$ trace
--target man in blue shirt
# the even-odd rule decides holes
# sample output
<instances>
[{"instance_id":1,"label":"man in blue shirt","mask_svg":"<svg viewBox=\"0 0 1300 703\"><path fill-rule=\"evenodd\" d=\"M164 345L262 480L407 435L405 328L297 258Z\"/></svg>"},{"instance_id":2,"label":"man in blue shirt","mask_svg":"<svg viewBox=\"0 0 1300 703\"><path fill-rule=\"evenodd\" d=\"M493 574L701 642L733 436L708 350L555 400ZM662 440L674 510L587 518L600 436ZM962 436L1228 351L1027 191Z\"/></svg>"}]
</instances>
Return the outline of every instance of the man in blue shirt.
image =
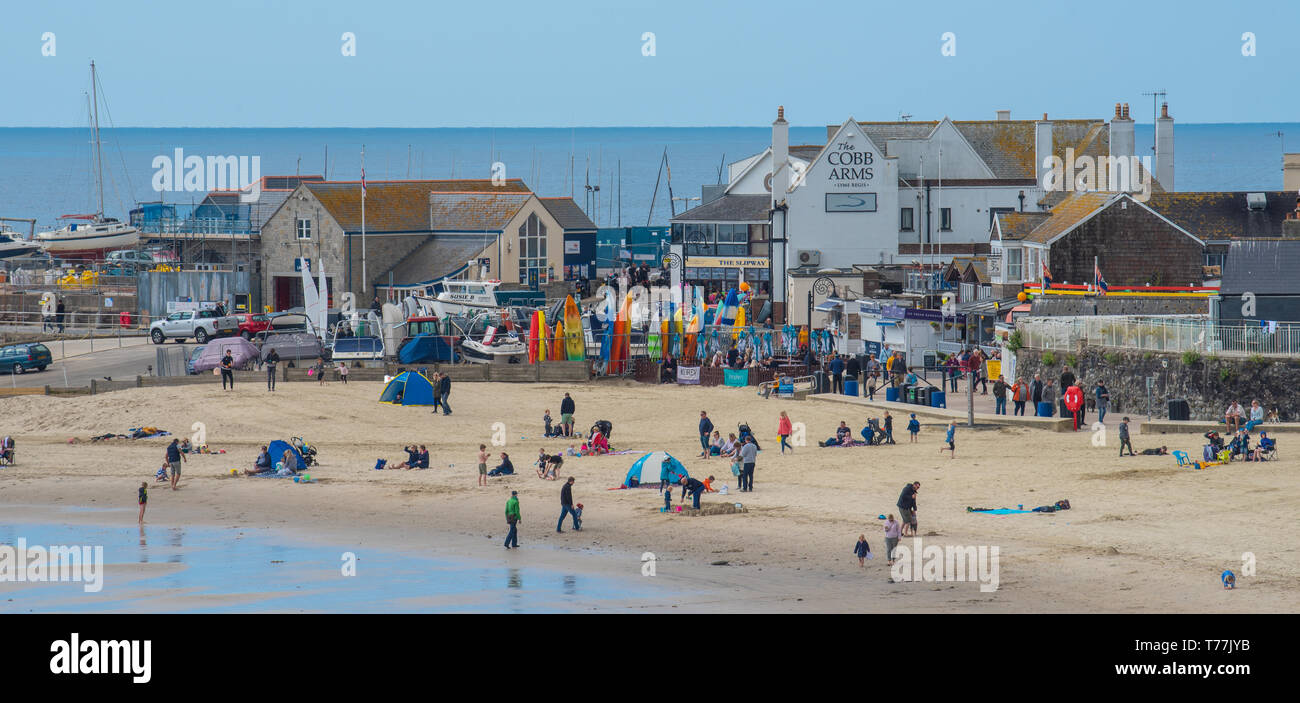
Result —
<instances>
[{"instance_id":1,"label":"man in blue shirt","mask_svg":"<svg viewBox=\"0 0 1300 703\"><path fill-rule=\"evenodd\" d=\"M843 379L844 363L841 357L837 354L833 354L832 359L829 365L829 370L832 376L832 393L843 394Z\"/></svg>"},{"instance_id":2,"label":"man in blue shirt","mask_svg":"<svg viewBox=\"0 0 1300 703\"><path fill-rule=\"evenodd\" d=\"M701 457L707 457L709 452L709 444L710 436L714 428L713 424L707 416L706 410L700 412L699 431L700 439L703 451L698 455Z\"/></svg>"},{"instance_id":3,"label":"man in blue shirt","mask_svg":"<svg viewBox=\"0 0 1300 703\"><path fill-rule=\"evenodd\" d=\"M170 483L172 490L177 490L177 486L181 471L182 462L187 460L184 454L180 451L179 440L174 438L170 444L166 447L166 458L171 474L170 479Z\"/></svg>"}]
</instances>

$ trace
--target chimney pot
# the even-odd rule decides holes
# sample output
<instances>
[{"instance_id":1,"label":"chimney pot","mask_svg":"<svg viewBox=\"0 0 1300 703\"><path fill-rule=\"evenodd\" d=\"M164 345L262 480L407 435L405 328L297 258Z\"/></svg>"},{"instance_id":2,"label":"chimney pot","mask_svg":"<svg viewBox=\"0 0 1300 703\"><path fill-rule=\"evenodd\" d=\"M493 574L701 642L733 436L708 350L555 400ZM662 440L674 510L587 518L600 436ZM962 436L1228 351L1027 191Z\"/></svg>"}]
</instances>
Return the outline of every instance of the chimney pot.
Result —
<instances>
[{"instance_id":1,"label":"chimney pot","mask_svg":"<svg viewBox=\"0 0 1300 703\"><path fill-rule=\"evenodd\" d=\"M1044 111L1042 120L1044 121L1048 121L1048 113Z\"/></svg>"},{"instance_id":2,"label":"chimney pot","mask_svg":"<svg viewBox=\"0 0 1300 703\"><path fill-rule=\"evenodd\" d=\"M1121 103L1116 102L1115 107L1114 118L1118 118L1122 117Z\"/></svg>"},{"instance_id":3,"label":"chimney pot","mask_svg":"<svg viewBox=\"0 0 1300 703\"><path fill-rule=\"evenodd\" d=\"M1129 104L1125 103L1123 105L1123 115L1124 119L1129 119Z\"/></svg>"},{"instance_id":4,"label":"chimney pot","mask_svg":"<svg viewBox=\"0 0 1300 703\"><path fill-rule=\"evenodd\" d=\"M1161 118L1169 118L1168 110L1168 106L1167 102L1162 104L1161 109Z\"/></svg>"},{"instance_id":5,"label":"chimney pot","mask_svg":"<svg viewBox=\"0 0 1300 703\"><path fill-rule=\"evenodd\" d=\"M784 110L783 106L779 106L778 109L778 120L783 120L784 118Z\"/></svg>"}]
</instances>

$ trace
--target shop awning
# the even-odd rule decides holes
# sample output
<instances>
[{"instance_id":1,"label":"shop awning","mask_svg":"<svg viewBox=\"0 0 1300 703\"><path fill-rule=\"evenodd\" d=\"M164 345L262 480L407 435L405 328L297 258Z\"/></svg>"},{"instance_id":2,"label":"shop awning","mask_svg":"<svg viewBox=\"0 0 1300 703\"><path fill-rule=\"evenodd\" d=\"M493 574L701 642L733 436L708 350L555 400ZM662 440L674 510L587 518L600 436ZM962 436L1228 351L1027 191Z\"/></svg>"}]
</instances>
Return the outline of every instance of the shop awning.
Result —
<instances>
[{"instance_id":1,"label":"shop awning","mask_svg":"<svg viewBox=\"0 0 1300 703\"><path fill-rule=\"evenodd\" d=\"M843 306L844 301L841 299L833 297L829 297L817 305L814 310L818 312L832 312L836 311Z\"/></svg>"},{"instance_id":2,"label":"shop awning","mask_svg":"<svg viewBox=\"0 0 1300 703\"><path fill-rule=\"evenodd\" d=\"M987 299L963 303L957 306L956 311L959 314L973 314L986 315L1009 310L1018 303L1017 298L1010 298L996 299L991 298Z\"/></svg>"}]
</instances>

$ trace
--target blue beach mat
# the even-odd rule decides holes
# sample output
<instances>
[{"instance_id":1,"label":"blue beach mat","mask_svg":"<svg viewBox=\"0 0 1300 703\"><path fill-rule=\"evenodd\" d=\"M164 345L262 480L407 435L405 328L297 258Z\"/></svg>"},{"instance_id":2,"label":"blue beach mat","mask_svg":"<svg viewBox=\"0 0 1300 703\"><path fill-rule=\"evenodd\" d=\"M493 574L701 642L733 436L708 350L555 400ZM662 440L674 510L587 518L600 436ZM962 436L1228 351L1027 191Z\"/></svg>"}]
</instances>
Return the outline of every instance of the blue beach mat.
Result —
<instances>
[{"instance_id":1,"label":"blue beach mat","mask_svg":"<svg viewBox=\"0 0 1300 703\"><path fill-rule=\"evenodd\" d=\"M1022 514L1035 512L1030 510L1022 510L1001 508L997 509L971 510L967 512L997 515Z\"/></svg>"}]
</instances>

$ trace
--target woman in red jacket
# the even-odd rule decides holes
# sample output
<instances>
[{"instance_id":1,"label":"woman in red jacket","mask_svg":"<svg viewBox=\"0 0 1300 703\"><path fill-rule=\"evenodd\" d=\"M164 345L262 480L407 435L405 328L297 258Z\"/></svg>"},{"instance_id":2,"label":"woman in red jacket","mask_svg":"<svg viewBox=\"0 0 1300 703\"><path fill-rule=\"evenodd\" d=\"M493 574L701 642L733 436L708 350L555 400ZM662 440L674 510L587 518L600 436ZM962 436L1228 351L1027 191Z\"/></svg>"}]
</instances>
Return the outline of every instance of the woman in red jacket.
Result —
<instances>
[{"instance_id":1,"label":"woman in red jacket","mask_svg":"<svg viewBox=\"0 0 1300 703\"><path fill-rule=\"evenodd\" d=\"M792 432L792 427L791 422L787 415L786 411L781 411L778 426L778 432L781 442L781 453L784 454L787 447L790 448L791 453L793 453L793 447L789 444L788 439Z\"/></svg>"}]
</instances>

